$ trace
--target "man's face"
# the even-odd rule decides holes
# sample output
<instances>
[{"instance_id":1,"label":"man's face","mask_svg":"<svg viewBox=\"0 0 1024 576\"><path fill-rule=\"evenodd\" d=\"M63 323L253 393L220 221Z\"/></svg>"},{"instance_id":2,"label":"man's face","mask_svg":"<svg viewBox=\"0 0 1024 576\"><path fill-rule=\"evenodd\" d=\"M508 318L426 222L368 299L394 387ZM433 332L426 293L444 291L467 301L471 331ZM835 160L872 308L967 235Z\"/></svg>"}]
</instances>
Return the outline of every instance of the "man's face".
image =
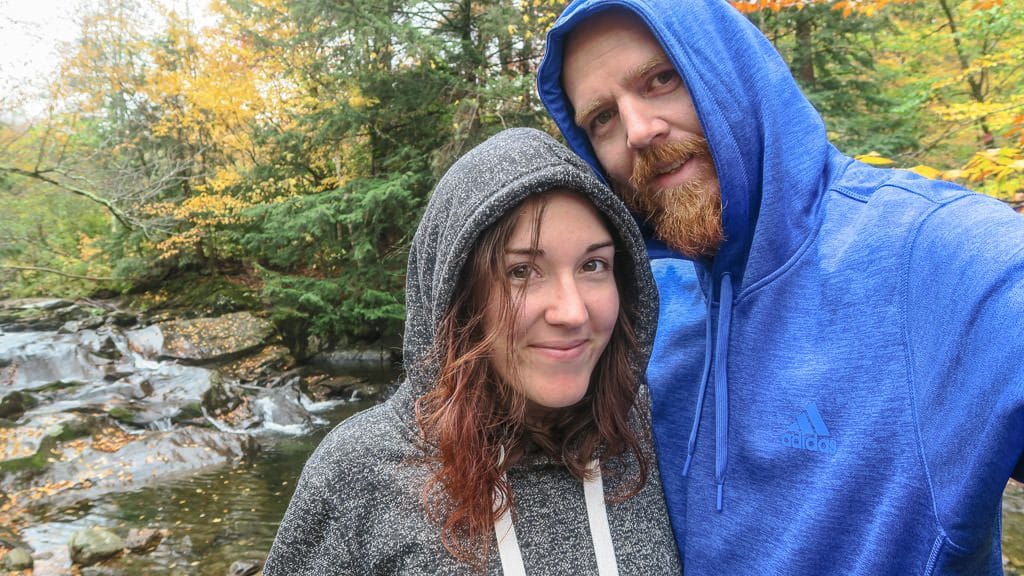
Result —
<instances>
[{"instance_id":1,"label":"man's face","mask_svg":"<svg viewBox=\"0 0 1024 576\"><path fill-rule=\"evenodd\" d=\"M653 224L656 234L669 245L691 257L713 256L722 240L721 201L716 172L690 95L679 74L647 27L633 14L621 10L599 14L581 23L572 33L567 42L563 64L563 85L576 113L575 121L587 134L598 160L607 173L612 185L631 209L645 216Z\"/></svg>"}]
</instances>

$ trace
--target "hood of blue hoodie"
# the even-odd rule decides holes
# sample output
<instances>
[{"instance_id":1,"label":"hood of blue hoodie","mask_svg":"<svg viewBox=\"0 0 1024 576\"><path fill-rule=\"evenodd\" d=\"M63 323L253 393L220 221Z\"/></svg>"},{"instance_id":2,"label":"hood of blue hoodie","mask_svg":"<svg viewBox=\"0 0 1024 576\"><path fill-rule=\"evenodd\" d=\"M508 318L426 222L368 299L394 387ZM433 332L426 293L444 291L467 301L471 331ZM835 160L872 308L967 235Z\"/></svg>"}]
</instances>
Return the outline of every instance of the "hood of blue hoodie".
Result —
<instances>
[{"instance_id":1,"label":"hood of blue hoodie","mask_svg":"<svg viewBox=\"0 0 1024 576\"><path fill-rule=\"evenodd\" d=\"M735 299L783 266L796 252L812 230L819 196L830 160L845 161L828 142L822 120L796 84L785 62L758 29L724 0L663 0L657 3L634 0L576 0L567 7L548 34L546 52L538 73L539 95L572 149L582 156L600 176L606 177L583 130L574 124L574 112L562 86L562 64L566 38L580 22L598 13L615 7L632 11L644 21L682 76L692 98L717 169L724 204L723 223L726 239L713 261L696 263L706 291L713 286L716 301L718 297L718 280L725 274L731 275ZM648 239L652 259L671 254L663 244Z\"/></svg>"}]
</instances>

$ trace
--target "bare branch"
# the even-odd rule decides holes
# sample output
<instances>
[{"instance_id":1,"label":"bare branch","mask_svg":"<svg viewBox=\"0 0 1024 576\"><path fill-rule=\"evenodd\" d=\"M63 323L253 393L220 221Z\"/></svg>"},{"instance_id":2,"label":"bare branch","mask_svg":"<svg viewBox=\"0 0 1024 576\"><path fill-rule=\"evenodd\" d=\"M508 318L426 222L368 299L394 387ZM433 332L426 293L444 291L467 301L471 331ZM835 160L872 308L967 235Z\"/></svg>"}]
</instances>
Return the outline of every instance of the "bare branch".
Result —
<instances>
[{"instance_id":1,"label":"bare branch","mask_svg":"<svg viewBox=\"0 0 1024 576\"><path fill-rule=\"evenodd\" d=\"M0 270L5 269L23 271L32 271L48 273L70 278L94 281L118 281L124 279L113 277L98 277L73 274L50 268L30 266L0 265Z\"/></svg>"},{"instance_id":2,"label":"bare branch","mask_svg":"<svg viewBox=\"0 0 1024 576\"><path fill-rule=\"evenodd\" d=\"M130 230L136 227L130 218L109 200L98 196L91 192L73 185L61 182L46 175L46 172L34 170L26 170L15 167L0 166L0 173L4 172L21 176L45 182L71 193L84 197L103 206L123 225Z\"/></svg>"}]
</instances>

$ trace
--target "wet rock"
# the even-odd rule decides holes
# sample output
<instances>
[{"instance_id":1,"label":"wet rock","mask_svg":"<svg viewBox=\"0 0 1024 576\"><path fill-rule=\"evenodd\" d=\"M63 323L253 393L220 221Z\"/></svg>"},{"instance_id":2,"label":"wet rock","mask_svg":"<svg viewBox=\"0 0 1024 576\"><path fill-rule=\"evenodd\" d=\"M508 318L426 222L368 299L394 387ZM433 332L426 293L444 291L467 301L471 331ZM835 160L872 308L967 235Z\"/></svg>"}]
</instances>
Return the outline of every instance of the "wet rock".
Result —
<instances>
[{"instance_id":1,"label":"wet rock","mask_svg":"<svg viewBox=\"0 0 1024 576\"><path fill-rule=\"evenodd\" d=\"M270 321L256 317L248 312L237 312L214 318L202 318L190 320L177 320L160 323L158 326L164 337L162 355L172 358L194 361L207 361L226 360L263 346L275 331L275 327Z\"/></svg>"},{"instance_id":2,"label":"wet rock","mask_svg":"<svg viewBox=\"0 0 1024 576\"><path fill-rule=\"evenodd\" d=\"M90 566L99 562L113 557L120 554L124 548L124 542L119 536L106 528L98 527L91 527L76 532L72 535L68 544L69 553L73 563L85 566Z\"/></svg>"},{"instance_id":3,"label":"wet rock","mask_svg":"<svg viewBox=\"0 0 1024 576\"><path fill-rule=\"evenodd\" d=\"M79 320L75 320L64 323L57 332L62 333L72 333L84 330L95 329L103 326L105 322L105 318L101 316L94 316Z\"/></svg>"},{"instance_id":4,"label":"wet rock","mask_svg":"<svg viewBox=\"0 0 1024 576\"><path fill-rule=\"evenodd\" d=\"M96 565L83 567L78 570L78 576L124 576L128 573L124 570L112 566Z\"/></svg>"},{"instance_id":5,"label":"wet rock","mask_svg":"<svg viewBox=\"0 0 1024 576\"><path fill-rule=\"evenodd\" d=\"M310 395L314 400L321 401L331 399L356 400L377 398L381 393L380 387L369 384L366 380L352 376L331 376L318 379L314 377L306 380L305 385Z\"/></svg>"},{"instance_id":6,"label":"wet rock","mask_svg":"<svg viewBox=\"0 0 1024 576\"><path fill-rule=\"evenodd\" d=\"M19 332L17 333L0 333L0 356L8 365L1 374L7 374L0 378L10 389L17 390L36 389L56 383L83 382L102 379L105 371L100 367L110 362L93 354L87 348L80 346L79 334L58 334L34 332Z\"/></svg>"},{"instance_id":7,"label":"wet rock","mask_svg":"<svg viewBox=\"0 0 1024 576\"><path fill-rule=\"evenodd\" d=\"M98 315L102 315L103 311L88 305L80 306L71 301L59 299L21 299L0 302L0 325L8 332L29 331L56 331L65 324L72 321L81 321Z\"/></svg>"},{"instance_id":8,"label":"wet rock","mask_svg":"<svg viewBox=\"0 0 1024 576\"><path fill-rule=\"evenodd\" d=\"M47 451L46 467L30 475L0 478L0 487L9 497L9 508L16 512L30 506L65 506L99 497L104 494L130 491L244 461L258 451L258 445L251 436L210 429L191 427L173 430L126 434L113 426L89 437L62 443Z\"/></svg>"},{"instance_id":9,"label":"wet rock","mask_svg":"<svg viewBox=\"0 0 1024 576\"><path fill-rule=\"evenodd\" d=\"M119 327L127 327L132 326L138 323L138 318L136 315L126 311L117 310L107 315L107 323Z\"/></svg>"},{"instance_id":10,"label":"wet rock","mask_svg":"<svg viewBox=\"0 0 1024 576\"><path fill-rule=\"evenodd\" d=\"M303 433L312 429L314 422L312 416L302 403L300 392L290 386L276 388L261 396L254 402L254 410L261 418L264 425L267 429L292 433Z\"/></svg>"},{"instance_id":11,"label":"wet rock","mask_svg":"<svg viewBox=\"0 0 1024 576\"><path fill-rule=\"evenodd\" d=\"M38 402L32 395L22 391L15 391L0 398L0 419L16 420L22 416L25 412L38 404Z\"/></svg>"},{"instance_id":12,"label":"wet rock","mask_svg":"<svg viewBox=\"0 0 1024 576\"><path fill-rule=\"evenodd\" d=\"M162 331L158 325L152 325L139 329L126 331L125 335L127 339L129 349L135 353L147 358L155 358L162 354L164 343L164 336Z\"/></svg>"},{"instance_id":13,"label":"wet rock","mask_svg":"<svg viewBox=\"0 0 1024 576\"><path fill-rule=\"evenodd\" d=\"M30 551L24 548L17 547L8 551L0 557L0 570L14 571L29 570L33 568L33 559Z\"/></svg>"},{"instance_id":14,"label":"wet rock","mask_svg":"<svg viewBox=\"0 0 1024 576\"><path fill-rule=\"evenodd\" d=\"M260 416L253 411L253 404L248 397L243 397L241 402L233 409L225 413L221 413L216 416L218 420L234 430L244 430L257 427L261 421Z\"/></svg>"},{"instance_id":15,"label":"wet rock","mask_svg":"<svg viewBox=\"0 0 1024 576\"><path fill-rule=\"evenodd\" d=\"M235 409L243 400L243 395L242 391L219 377L211 379L209 386L202 396L201 400L203 408L210 414L215 415L219 415L227 413Z\"/></svg>"},{"instance_id":16,"label":"wet rock","mask_svg":"<svg viewBox=\"0 0 1024 576\"><path fill-rule=\"evenodd\" d=\"M60 413L20 420L15 426L0 427L0 472L17 472L23 470L36 470L45 467L49 458L61 439L69 439L89 433L89 418L74 414ZM8 480L0 474L0 491L4 491L5 487L3 480Z\"/></svg>"},{"instance_id":17,"label":"wet rock","mask_svg":"<svg viewBox=\"0 0 1024 576\"><path fill-rule=\"evenodd\" d=\"M227 572L227 576L251 576L257 574L261 570L263 565L262 561L254 560L240 560L232 563Z\"/></svg>"},{"instance_id":18,"label":"wet rock","mask_svg":"<svg viewBox=\"0 0 1024 576\"><path fill-rule=\"evenodd\" d=\"M125 540L125 547L130 551L137 554L147 552L157 547L166 535L163 530L148 528L135 528L130 530Z\"/></svg>"},{"instance_id":19,"label":"wet rock","mask_svg":"<svg viewBox=\"0 0 1024 576\"><path fill-rule=\"evenodd\" d=\"M220 372L227 376L243 382L253 382L267 379L288 369L296 362L286 347L279 345L270 345L255 353L227 364L220 368Z\"/></svg>"},{"instance_id":20,"label":"wet rock","mask_svg":"<svg viewBox=\"0 0 1024 576\"><path fill-rule=\"evenodd\" d=\"M123 338L115 339L114 333L107 330L86 330L78 338L79 346L90 352L94 356L108 360L116 360L122 357L124 353L121 347L125 345Z\"/></svg>"}]
</instances>

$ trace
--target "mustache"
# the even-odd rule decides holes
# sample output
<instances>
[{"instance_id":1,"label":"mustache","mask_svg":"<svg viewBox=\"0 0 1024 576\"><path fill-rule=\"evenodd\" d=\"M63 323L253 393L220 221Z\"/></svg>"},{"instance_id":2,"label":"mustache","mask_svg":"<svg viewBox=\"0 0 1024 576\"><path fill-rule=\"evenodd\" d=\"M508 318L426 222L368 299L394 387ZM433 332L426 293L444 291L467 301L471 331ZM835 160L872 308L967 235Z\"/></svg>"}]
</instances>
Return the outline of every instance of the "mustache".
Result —
<instances>
[{"instance_id":1,"label":"mustache","mask_svg":"<svg viewBox=\"0 0 1024 576\"><path fill-rule=\"evenodd\" d=\"M629 179L629 185L637 191L644 190L658 173L658 168L695 157L703 156L710 157L710 151L706 138L694 136L683 140L676 140L654 145L639 151L635 159L633 171Z\"/></svg>"}]
</instances>

